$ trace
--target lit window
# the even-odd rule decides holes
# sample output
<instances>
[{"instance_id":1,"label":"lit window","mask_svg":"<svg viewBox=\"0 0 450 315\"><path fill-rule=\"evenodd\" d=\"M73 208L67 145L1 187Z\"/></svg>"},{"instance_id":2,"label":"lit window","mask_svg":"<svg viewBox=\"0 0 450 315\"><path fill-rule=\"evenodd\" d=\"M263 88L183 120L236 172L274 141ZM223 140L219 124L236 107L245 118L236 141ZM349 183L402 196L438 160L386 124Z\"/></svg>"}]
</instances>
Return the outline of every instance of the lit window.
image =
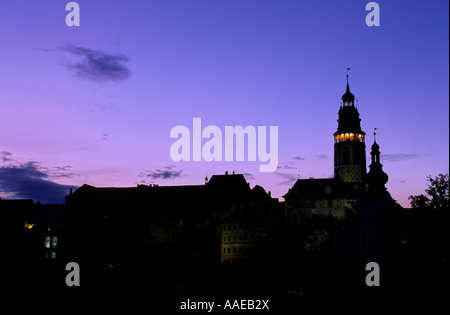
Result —
<instances>
[{"instance_id":1,"label":"lit window","mask_svg":"<svg viewBox=\"0 0 450 315\"><path fill-rule=\"evenodd\" d=\"M45 236L44 243L45 248L50 248L50 238L48 235L46 238Z\"/></svg>"},{"instance_id":2,"label":"lit window","mask_svg":"<svg viewBox=\"0 0 450 315\"><path fill-rule=\"evenodd\" d=\"M51 247L56 247L57 243L57 237L55 236L53 236L51 240Z\"/></svg>"}]
</instances>

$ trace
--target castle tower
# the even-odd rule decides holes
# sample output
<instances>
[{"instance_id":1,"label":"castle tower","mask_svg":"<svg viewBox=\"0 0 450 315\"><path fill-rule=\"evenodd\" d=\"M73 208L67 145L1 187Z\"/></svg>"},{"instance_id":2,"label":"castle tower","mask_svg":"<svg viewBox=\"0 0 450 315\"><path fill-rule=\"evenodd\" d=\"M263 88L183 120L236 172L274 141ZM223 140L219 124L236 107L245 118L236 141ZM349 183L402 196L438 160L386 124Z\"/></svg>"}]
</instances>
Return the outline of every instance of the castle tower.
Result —
<instances>
[{"instance_id":1,"label":"castle tower","mask_svg":"<svg viewBox=\"0 0 450 315\"><path fill-rule=\"evenodd\" d=\"M334 147L334 177L342 179L345 182L362 183L365 177L366 173L365 135L361 128L360 123L359 113L354 103L355 97L350 91L347 74L347 83L346 92L342 95L343 106L340 107L339 112L338 127L337 131L333 134L335 142Z\"/></svg>"}]
</instances>

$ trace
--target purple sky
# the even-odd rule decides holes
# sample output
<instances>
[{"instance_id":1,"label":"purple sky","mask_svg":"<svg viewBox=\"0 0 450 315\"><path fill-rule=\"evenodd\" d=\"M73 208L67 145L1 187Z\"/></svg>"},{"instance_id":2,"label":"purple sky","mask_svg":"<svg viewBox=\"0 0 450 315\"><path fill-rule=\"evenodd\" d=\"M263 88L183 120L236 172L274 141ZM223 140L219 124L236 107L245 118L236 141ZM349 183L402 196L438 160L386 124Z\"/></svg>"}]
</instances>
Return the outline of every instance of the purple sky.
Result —
<instances>
[{"instance_id":1,"label":"purple sky","mask_svg":"<svg viewBox=\"0 0 450 315\"><path fill-rule=\"evenodd\" d=\"M65 1L17 1L0 2L0 31L2 43L0 51L0 198L32 198L44 202L62 202L69 189L86 183L96 186L133 186L139 183L167 185L202 184L206 175L221 174L227 170L245 174L252 187L258 183L278 198L286 193L300 174L301 178L333 177L333 133L337 128L337 114L345 87L346 68L350 67L350 86L358 101L362 128L367 134L367 158L373 141L373 128L378 128L377 139L382 153L381 161L390 179L387 186L392 196L404 206L409 206L408 195L424 193L427 184L426 176L449 172L449 1L377 1L381 10L380 27L368 27L365 23L367 1L250 0L96 1L79 0L81 27L68 27L65 23ZM175 125L184 125L191 129L193 117L201 117L203 125L230 126L278 126L279 169L272 173L259 173L259 162L173 162L168 152L174 140L168 136Z\"/></svg>"}]
</instances>

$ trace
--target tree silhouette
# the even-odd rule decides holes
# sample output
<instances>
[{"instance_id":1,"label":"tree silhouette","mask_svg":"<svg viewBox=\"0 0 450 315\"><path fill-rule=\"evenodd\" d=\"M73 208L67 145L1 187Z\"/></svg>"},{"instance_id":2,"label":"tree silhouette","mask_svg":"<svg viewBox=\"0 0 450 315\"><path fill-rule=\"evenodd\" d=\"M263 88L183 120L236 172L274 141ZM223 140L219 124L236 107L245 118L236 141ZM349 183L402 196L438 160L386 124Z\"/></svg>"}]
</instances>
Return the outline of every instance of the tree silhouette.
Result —
<instances>
[{"instance_id":1,"label":"tree silhouette","mask_svg":"<svg viewBox=\"0 0 450 315\"><path fill-rule=\"evenodd\" d=\"M425 191L427 195L411 195L407 198L411 201L412 208L420 208L443 209L449 209L449 174L440 174L436 177L432 179L431 175L426 178L429 182L428 188Z\"/></svg>"}]
</instances>

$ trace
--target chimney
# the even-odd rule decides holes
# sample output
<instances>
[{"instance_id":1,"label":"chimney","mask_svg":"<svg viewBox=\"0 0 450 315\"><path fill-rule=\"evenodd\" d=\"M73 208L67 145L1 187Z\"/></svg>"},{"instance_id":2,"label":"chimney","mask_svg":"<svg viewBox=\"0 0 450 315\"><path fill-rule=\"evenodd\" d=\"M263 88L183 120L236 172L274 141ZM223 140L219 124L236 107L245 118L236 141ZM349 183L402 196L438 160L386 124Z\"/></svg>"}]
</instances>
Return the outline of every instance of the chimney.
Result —
<instances>
[{"instance_id":1,"label":"chimney","mask_svg":"<svg viewBox=\"0 0 450 315\"><path fill-rule=\"evenodd\" d=\"M226 170L225 175L228 175L228 171L227 172Z\"/></svg>"},{"instance_id":2,"label":"chimney","mask_svg":"<svg viewBox=\"0 0 450 315\"><path fill-rule=\"evenodd\" d=\"M235 171L233 169L233 175L235 175Z\"/></svg>"},{"instance_id":3,"label":"chimney","mask_svg":"<svg viewBox=\"0 0 450 315\"><path fill-rule=\"evenodd\" d=\"M70 188L70 194L72 194L72 188Z\"/></svg>"}]
</instances>

